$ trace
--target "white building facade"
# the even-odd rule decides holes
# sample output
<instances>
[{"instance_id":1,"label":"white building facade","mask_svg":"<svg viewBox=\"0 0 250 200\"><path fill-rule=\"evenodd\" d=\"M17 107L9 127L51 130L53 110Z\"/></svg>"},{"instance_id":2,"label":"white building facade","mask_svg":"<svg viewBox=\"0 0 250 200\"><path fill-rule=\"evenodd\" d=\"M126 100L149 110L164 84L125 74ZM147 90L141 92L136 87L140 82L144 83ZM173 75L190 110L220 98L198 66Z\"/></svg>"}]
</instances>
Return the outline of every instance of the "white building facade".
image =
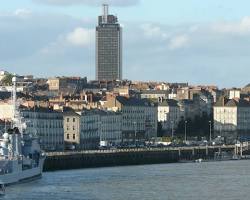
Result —
<instances>
[{"instance_id":1,"label":"white building facade","mask_svg":"<svg viewBox=\"0 0 250 200\"><path fill-rule=\"evenodd\" d=\"M230 100L226 99L222 99L215 104L213 112L214 116L214 127L215 135L219 135L228 138L228 140L240 139L245 140L249 140L250 138L250 104L248 101L240 99L232 99Z\"/></svg>"},{"instance_id":2,"label":"white building facade","mask_svg":"<svg viewBox=\"0 0 250 200\"><path fill-rule=\"evenodd\" d=\"M135 138L141 139L143 140L152 138L157 136L157 106L153 103L149 102L148 100L144 100L133 98L128 98L119 96L115 98L117 99L115 100L119 102L119 106L118 110L122 113L122 125L123 139L128 141L131 142L131 141L137 139Z\"/></svg>"},{"instance_id":3,"label":"white building facade","mask_svg":"<svg viewBox=\"0 0 250 200\"><path fill-rule=\"evenodd\" d=\"M122 137L122 114L111 111L108 111L93 109L91 110L85 110L81 113L80 126L80 138L81 148L84 149L97 149L99 146L101 141L104 141L109 145L107 146L118 145L121 143Z\"/></svg>"},{"instance_id":4,"label":"white building facade","mask_svg":"<svg viewBox=\"0 0 250 200\"><path fill-rule=\"evenodd\" d=\"M178 107L178 102L175 100L170 99L166 100L163 100L158 102L158 108L157 106L158 114L158 122L160 122L163 130L167 130L168 132L172 132L176 128L178 124L181 119L181 113L179 105Z\"/></svg>"},{"instance_id":5,"label":"white building facade","mask_svg":"<svg viewBox=\"0 0 250 200\"><path fill-rule=\"evenodd\" d=\"M61 112L57 112L46 108L33 108L31 109L25 109L21 110L21 113L24 118L27 122L27 126L26 133L31 133L35 134L40 138L41 144L41 148L44 150L48 151L63 150L64 148L64 138L63 121L63 117Z\"/></svg>"}]
</instances>

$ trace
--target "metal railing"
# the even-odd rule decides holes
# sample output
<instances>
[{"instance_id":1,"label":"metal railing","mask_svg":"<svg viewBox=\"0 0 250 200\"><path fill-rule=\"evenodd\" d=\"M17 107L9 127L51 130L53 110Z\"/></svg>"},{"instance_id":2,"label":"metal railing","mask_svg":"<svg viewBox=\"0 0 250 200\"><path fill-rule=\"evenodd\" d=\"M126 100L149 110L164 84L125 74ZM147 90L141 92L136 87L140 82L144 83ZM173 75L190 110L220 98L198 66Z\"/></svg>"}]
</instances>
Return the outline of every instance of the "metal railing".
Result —
<instances>
[{"instance_id":1,"label":"metal railing","mask_svg":"<svg viewBox=\"0 0 250 200\"><path fill-rule=\"evenodd\" d=\"M136 148L129 148L115 149L97 150L88 150L74 151L56 152L46 152L46 156L53 156L68 155L87 154L103 154L107 153L108 154L112 153L133 152L145 152L152 151L150 152L161 151L186 151L197 150L216 149L234 149L235 147L235 145L226 145L224 146L197 146L179 147L154 147Z\"/></svg>"}]
</instances>

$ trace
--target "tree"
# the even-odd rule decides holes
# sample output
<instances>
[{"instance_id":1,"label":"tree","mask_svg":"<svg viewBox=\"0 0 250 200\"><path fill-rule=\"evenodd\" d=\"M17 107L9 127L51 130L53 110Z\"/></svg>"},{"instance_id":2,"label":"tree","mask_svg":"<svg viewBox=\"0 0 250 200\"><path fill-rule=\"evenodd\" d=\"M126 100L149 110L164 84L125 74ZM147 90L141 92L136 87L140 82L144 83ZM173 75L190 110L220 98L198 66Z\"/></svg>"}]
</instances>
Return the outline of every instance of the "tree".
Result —
<instances>
[{"instance_id":1,"label":"tree","mask_svg":"<svg viewBox=\"0 0 250 200\"><path fill-rule=\"evenodd\" d=\"M207 113L203 112L201 116L197 115L193 117L195 118L189 119L191 118L184 119L184 117L182 117L178 124L176 131L178 135L184 137L185 127L185 121L187 121L186 126L186 132L188 137L196 137L196 136L200 138L205 136L208 140L210 131L210 125L209 120L211 123L211 127L213 127L213 117L211 114L210 117Z\"/></svg>"},{"instance_id":2,"label":"tree","mask_svg":"<svg viewBox=\"0 0 250 200\"><path fill-rule=\"evenodd\" d=\"M9 73L5 75L1 82L3 83L1 84L8 86L12 85L12 82L13 74Z\"/></svg>"}]
</instances>

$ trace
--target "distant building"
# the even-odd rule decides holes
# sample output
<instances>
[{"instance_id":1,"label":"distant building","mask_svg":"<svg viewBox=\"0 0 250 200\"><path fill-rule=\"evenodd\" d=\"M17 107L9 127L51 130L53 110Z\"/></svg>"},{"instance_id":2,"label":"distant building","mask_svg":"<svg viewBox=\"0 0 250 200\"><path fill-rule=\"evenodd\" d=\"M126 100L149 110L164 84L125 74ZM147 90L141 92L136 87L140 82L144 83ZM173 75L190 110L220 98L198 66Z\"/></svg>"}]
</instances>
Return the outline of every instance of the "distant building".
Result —
<instances>
[{"instance_id":1,"label":"distant building","mask_svg":"<svg viewBox=\"0 0 250 200\"><path fill-rule=\"evenodd\" d=\"M181 115L180 106L178 105L178 101L172 99L162 100L164 99L159 99L157 110L158 112L158 122L160 122L162 126L162 130L163 130L169 133L172 133L177 126L179 122L181 119Z\"/></svg>"},{"instance_id":2,"label":"distant building","mask_svg":"<svg viewBox=\"0 0 250 200\"><path fill-rule=\"evenodd\" d=\"M193 100L183 99L185 100L182 100L178 101L178 105L180 106L180 111L181 115L183 118L184 119L194 119L196 115L197 116L200 116L200 110L198 104L197 106Z\"/></svg>"},{"instance_id":3,"label":"distant building","mask_svg":"<svg viewBox=\"0 0 250 200\"><path fill-rule=\"evenodd\" d=\"M49 78L48 80L49 90L52 91L58 91L63 88L66 88L67 86L67 84L66 79L57 77L53 78Z\"/></svg>"},{"instance_id":4,"label":"distant building","mask_svg":"<svg viewBox=\"0 0 250 200\"><path fill-rule=\"evenodd\" d=\"M63 116L61 112L57 112L47 108L40 107L36 107L34 108L25 108L21 110L22 117L27 121L27 128L25 131L26 133L35 134L40 138L41 142L41 147L42 149L47 151L62 150L64 149L64 141L63 120Z\"/></svg>"},{"instance_id":5,"label":"distant building","mask_svg":"<svg viewBox=\"0 0 250 200\"><path fill-rule=\"evenodd\" d=\"M177 88L177 90L176 99L179 100L190 99L190 95L189 88L188 87L184 87L182 88Z\"/></svg>"},{"instance_id":6,"label":"distant building","mask_svg":"<svg viewBox=\"0 0 250 200\"><path fill-rule=\"evenodd\" d=\"M65 145L66 147L72 145L73 145L77 148L79 148L80 144L80 118L81 116L73 111L68 111L70 112L65 112L63 113L64 123L63 128L64 126L64 137Z\"/></svg>"},{"instance_id":7,"label":"distant building","mask_svg":"<svg viewBox=\"0 0 250 200\"><path fill-rule=\"evenodd\" d=\"M103 15L98 17L98 25L96 28L96 80L122 80L122 29L118 21L117 17L113 15L109 15L108 10L108 5L104 4L103 7Z\"/></svg>"},{"instance_id":8,"label":"distant building","mask_svg":"<svg viewBox=\"0 0 250 200\"><path fill-rule=\"evenodd\" d=\"M120 113L116 113L111 111L107 111L95 109L91 109L89 110L85 109L79 114L75 113L71 111L64 113L64 128L65 140L66 144L74 144L77 149L98 149L99 145L100 145L100 141L105 141L106 144L110 145L116 145L121 143L122 133L121 129L122 117Z\"/></svg>"},{"instance_id":9,"label":"distant building","mask_svg":"<svg viewBox=\"0 0 250 200\"><path fill-rule=\"evenodd\" d=\"M53 78L49 78L47 83L48 83L50 92L51 91L72 91L82 90L87 83L87 79L85 76L84 78L78 77L55 77Z\"/></svg>"},{"instance_id":10,"label":"distant building","mask_svg":"<svg viewBox=\"0 0 250 200\"><path fill-rule=\"evenodd\" d=\"M143 140L152 138L157 136L157 106L153 103L145 99L129 98L121 96L114 96L107 99L107 101L104 106L108 109L111 109L122 113L122 124L123 142L126 141L131 142L135 139L135 135L138 140Z\"/></svg>"},{"instance_id":11,"label":"distant building","mask_svg":"<svg viewBox=\"0 0 250 200\"><path fill-rule=\"evenodd\" d=\"M227 99L223 97L219 100L217 102L214 106L213 114L214 116L214 127L215 135L218 135L226 137L228 141L232 141L238 138L239 139L243 139L250 140L250 102L242 99Z\"/></svg>"},{"instance_id":12,"label":"distant building","mask_svg":"<svg viewBox=\"0 0 250 200\"><path fill-rule=\"evenodd\" d=\"M207 114L209 116L212 114L214 99L212 95L210 95L212 94L206 91L204 91L198 94L196 94L193 96L193 100L195 105L199 110L199 114L197 115L202 116L203 114Z\"/></svg>"},{"instance_id":13,"label":"distant building","mask_svg":"<svg viewBox=\"0 0 250 200\"><path fill-rule=\"evenodd\" d=\"M99 114L94 112L90 110L85 110L81 113L80 130L81 133L80 140L81 149L98 149L100 141L99 124Z\"/></svg>"},{"instance_id":14,"label":"distant building","mask_svg":"<svg viewBox=\"0 0 250 200\"><path fill-rule=\"evenodd\" d=\"M12 104L11 100L7 101L1 101L0 104L0 119L3 120L11 120L13 118L14 114L14 110L13 110L14 108Z\"/></svg>"},{"instance_id":15,"label":"distant building","mask_svg":"<svg viewBox=\"0 0 250 200\"><path fill-rule=\"evenodd\" d=\"M99 128L100 132L100 140L102 141L106 141L108 145L111 145L120 144L122 140L122 117L121 113L118 112L108 111L99 110L98 112L100 116L100 124Z\"/></svg>"},{"instance_id":16,"label":"distant building","mask_svg":"<svg viewBox=\"0 0 250 200\"><path fill-rule=\"evenodd\" d=\"M169 90L170 89L169 84L163 83L156 85L155 89L158 90Z\"/></svg>"},{"instance_id":17,"label":"distant building","mask_svg":"<svg viewBox=\"0 0 250 200\"><path fill-rule=\"evenodd\" d=\"M114 90L114 93L116 93L120 96L125 96L129 97L129 87L128 86L124 86L122 87L118 87L114 88L113 92Z\"/></svg>"},{"instance_id":18,"label":"distant building","mask_svg":"<svg viewBox=\"0 0 250 200\"><path fill-rule=\"evenodd\" d=\"M229 99L240 98L241 92L239 89L233 89L229 90Z\"/></svg>"},{"instance_id":19,"label":"distant building","mask_svg":"<svg viewBox=\"0 0 250 200\"><path fill-rule=\"evenodd\" d=\"M167 99L168 97L169 92L166 90L143 90L140 95L141 99L156 99L160 98Z\"/></svg>"}]
</instances>

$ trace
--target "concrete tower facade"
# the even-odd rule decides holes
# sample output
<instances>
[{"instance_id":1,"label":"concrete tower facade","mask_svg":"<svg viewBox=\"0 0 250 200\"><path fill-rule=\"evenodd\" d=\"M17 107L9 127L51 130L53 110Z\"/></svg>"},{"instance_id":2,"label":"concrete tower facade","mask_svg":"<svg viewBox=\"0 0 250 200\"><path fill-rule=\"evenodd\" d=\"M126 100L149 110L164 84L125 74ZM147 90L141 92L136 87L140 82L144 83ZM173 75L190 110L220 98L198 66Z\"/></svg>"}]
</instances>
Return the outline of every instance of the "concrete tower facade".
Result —
<instances>
[{"instance_id":1,"label":"concrete tower facade","mask_svg":"<svg viewBox=\"0 0 250 200\"><path fill-rule=\"evenodd\" d=\"M98 17L98 25L96 28L96 80L102 81L103 80L122 80L122 29L118 21L117 17L113 15L109 15L108 9L108 5L104 3L103 8L103 15Z\"/></svg>"}]
</instances>

